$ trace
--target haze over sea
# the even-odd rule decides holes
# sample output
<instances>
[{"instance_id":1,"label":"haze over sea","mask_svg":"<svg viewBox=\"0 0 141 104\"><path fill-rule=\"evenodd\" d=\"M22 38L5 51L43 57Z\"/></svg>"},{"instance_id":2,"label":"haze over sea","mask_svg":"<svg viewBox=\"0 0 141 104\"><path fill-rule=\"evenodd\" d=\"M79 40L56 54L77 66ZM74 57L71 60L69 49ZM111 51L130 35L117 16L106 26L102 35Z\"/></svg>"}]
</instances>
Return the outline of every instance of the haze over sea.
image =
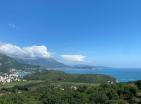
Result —
<instances>
[{"instance_id":1,"label":"haze over sea","mask_svg":"<svg viewBox=\"0 0 141 104\"><path fill-rule=\"evenodd\" d=\"M79 74L102 74L109 75L116 78L119 82L125 82L139 80L141 79L141 70L139 69L130 69L132 68L129 69L125 68L127 69L122 68L124 69L118 69L112 68L114 69L110 68L112 69L104 69L98 70L84 69L69 69L64 71L67 73L71 73L76 74L74 73Z\"/></svg>"}]
</instances>

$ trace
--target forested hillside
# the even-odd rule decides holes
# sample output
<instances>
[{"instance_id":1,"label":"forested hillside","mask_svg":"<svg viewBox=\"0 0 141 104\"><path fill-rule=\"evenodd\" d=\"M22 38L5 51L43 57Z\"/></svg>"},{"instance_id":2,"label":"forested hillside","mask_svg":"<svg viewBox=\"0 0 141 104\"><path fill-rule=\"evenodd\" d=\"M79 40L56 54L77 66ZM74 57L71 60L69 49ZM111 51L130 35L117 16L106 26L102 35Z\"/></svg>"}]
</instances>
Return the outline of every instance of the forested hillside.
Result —
<instances>
[{"instance_id":1,"label":"forested hillside","mask_svg":"<svg viewBox=\"0 0 141 104\"><path fill-rule=\"evenodd\" d=\"M35 66L27 64L21 63L10 57L3 54L0 54L0 72L8 72L12 69L21 70L31 71L32 70L40 68L38 67L40 66Z\"/></svg>"},{"instance_id":2,"label":"forested hillside","mask_svg":"<svg viewBox=\"0 0 141 104\"><path fill-rule=\"evenodd\" d=\"M106 75L96 74L68 74L64 72L60 71L49 70L45 71L37 72L31 75L24 77L28 80L41 80L52 81L67 82L71 82L86 83L106 83L110 82L115 83L116 81L116 79L112 77Z\"/></svg>"},{"instance_id":3,"label":"forested hillside","mask_svg":"<svg viewBox=\"0 0 141 104\"><path fill-rule=\"evenodd\" d=\"M0 104L141 104L141 81L134 82L130 83L108 84L94 85L96 84L91 85L87 84L81 84L69 83L71 84L66 83L52 82L48 82L44 81L46 82L32 83L29 84L16 86L8 88L1 88L0 91L1 96L0 97Z\"/></svg>"}]
</instances>

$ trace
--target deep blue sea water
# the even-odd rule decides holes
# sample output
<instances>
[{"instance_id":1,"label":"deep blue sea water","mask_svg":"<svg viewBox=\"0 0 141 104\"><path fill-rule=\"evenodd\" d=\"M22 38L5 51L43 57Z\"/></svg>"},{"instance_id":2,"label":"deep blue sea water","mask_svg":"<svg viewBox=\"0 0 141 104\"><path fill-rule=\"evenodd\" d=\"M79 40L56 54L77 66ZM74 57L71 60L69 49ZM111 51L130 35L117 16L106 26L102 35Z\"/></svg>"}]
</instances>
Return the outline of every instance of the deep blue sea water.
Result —
<instances>
[{"instance_id":1,"label":"deep blue sea water","mask_svg":"<svg viewBox=\"0 0 141 104\"><path fill-rule=\"evenodd\" d=\"M114 77L120 82L126 82L130 81L141 80L141 69L106 69L96 70L82 69L66 69L68 70L63 70L67 73L71 73L75 74L73 73L80 74L102 74L109 75Z\"/></svg>"}]
</instances>

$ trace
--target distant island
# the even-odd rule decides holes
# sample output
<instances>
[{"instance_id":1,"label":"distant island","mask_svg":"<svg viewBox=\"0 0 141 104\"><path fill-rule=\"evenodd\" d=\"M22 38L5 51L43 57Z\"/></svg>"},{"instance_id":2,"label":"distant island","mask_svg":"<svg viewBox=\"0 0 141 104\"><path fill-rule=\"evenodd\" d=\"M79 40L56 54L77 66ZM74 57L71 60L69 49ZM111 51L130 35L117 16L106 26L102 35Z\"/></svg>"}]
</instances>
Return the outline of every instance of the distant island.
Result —
<instances>
[{"instance_id":1,"label":"distant island","mask_svg":"<svg viewBox=\"0 0 141 104\"><path fill-rule=\"evenodd\" d=\"M110 69L111 67L98 66L87 65L81 64L80 65L76 65L72 66L72 68L79 69L91 69L92 71L92 69L96 70L101 69Z\"/></svg>"}]
</instances>

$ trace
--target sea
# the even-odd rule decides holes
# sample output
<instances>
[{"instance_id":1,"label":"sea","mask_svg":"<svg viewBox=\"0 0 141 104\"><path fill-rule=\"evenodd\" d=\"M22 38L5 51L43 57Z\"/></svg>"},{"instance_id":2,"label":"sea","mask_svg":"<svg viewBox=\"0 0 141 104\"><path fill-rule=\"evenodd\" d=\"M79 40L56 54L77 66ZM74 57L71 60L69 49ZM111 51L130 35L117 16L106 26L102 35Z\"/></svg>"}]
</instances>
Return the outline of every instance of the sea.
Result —
<instances>
[{"instance_id":1,"label":"sea","mask_svg":"<svg viewBox=\"0 0 141 104\"><path fill-rule=\"evenodd\" d=\"M78 74L102 74L111 76L115 78L120 82L127 82L132 81L141 80L141 69L131 69L131 68L129 69L125 68L127 69L122 68L124 69L120 68L119 69L113 68L109 68L111 69L99 69L95 70L91 69L68 69L63 71L67 73Z\"/></svg>"}]
</instances>

